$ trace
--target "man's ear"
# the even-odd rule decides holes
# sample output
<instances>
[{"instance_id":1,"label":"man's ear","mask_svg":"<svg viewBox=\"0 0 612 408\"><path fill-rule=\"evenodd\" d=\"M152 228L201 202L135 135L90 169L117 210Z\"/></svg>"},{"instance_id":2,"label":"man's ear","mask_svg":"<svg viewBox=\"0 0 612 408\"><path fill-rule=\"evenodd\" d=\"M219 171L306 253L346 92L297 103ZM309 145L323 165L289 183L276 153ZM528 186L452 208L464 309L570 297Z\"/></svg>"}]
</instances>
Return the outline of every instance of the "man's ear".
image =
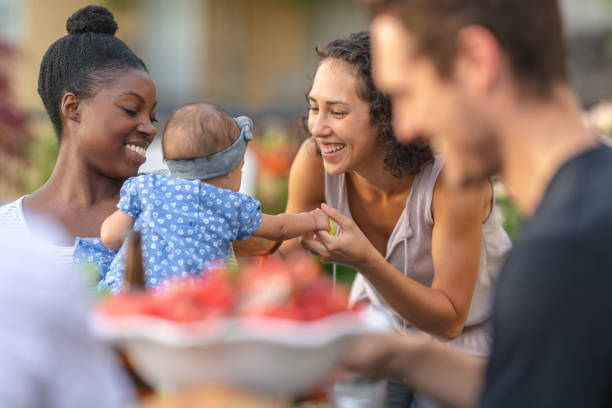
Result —
<instances>
[{"instance_id":1,"label":"man's ear","mask_svg":"<svg viewBox=\"0 0 612 408\"><path fill-rule=\"evenodd\" d=\"M498 80L501 72L502 55L500 46L496 38L491 31L484 27L476 25L463 27L457 36L457 53L454 68L454 75L466 86L477 92L485 94L488 93Z\"/></svg>"},{"instance_id":2,"label":"man's ear","mask_svg":"<svg viewBox=\"0 0 612 408\"><path fill-rule=\"evenodd\" d=\"M73 121L80 122L80 111L81 101L73 92L67 92L63 95L61 103L60 108L62 115L68 119Z\"/></svg>"}]
</instances>

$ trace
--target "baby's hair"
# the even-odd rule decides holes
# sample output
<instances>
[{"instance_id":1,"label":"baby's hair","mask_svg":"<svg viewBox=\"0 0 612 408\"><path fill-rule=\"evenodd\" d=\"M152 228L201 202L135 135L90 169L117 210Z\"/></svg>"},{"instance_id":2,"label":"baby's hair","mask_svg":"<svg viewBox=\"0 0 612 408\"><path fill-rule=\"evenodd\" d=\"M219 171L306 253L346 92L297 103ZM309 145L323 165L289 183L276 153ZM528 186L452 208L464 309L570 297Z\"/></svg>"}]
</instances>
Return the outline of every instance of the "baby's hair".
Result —
<instances>
[{"instance_id":1,"label":"baby's hair","mask_svg":"<svg viewBox=\"0 0 612 408\"><path fill-rule=\"evenodd\" d=\"M54 42L47 50L41 62L38 84L38 91L58 137L61 141L62 127L60 116L60 105L65 92L71 92L83 99L93 97L101 88L116 79L118 72L132 68L148 72L145 63L134 54L124 42L114 36L118 27L111 12L103 6L87 6L75 12L67 21L66 26L68 34Z\"/></svg>"},{"instance_id":2,"label":"baby's hair","mask_svg":"<svg viewBox=\"0 0 612 408\"><path fill-rule=\"evenodd\" d=\"M162 138L162 146L164 158L171 160L180 160L206 157L223 150L231 145L240 136L240 129L232 117L218 106L210 103L193 103L181 107L172 114L166 123Z\"/></svg>"}]
</instances>

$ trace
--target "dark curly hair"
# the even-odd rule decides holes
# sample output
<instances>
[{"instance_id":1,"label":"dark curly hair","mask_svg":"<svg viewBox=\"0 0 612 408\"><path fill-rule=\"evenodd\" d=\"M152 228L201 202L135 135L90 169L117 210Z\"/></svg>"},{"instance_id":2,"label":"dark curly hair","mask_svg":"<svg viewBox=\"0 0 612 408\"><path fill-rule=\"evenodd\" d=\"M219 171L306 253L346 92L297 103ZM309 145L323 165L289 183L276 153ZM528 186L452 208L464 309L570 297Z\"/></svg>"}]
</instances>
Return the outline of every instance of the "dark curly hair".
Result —
<instances>
[{"instance_id":1,"label":"dark curly hair","mask_svg":"<svg viewBox=\"0 0 612 408\"><path fill-rule=\"evenodd\" d=\"M67 21L66 26L68 34L54 42L47 50L41 62L38 84L38 91L58 137L61 141L62 128L60 116L60 105L64 94L69 91L84 99L94 96L101 87L116 79L116 75L119 71L131 68L139 69L148 72L145 63L134 54L124 42L114 36L117 29L117 25L111 12L103 6L87 6L75 12Z\"/></svg>"},{"instance_id":2,"label":"dark curly hair","mask_svg":"<svg viewBox=\"0 0 612 408\"><path fill-rule=\"evenodd\" d=\"M418 173L425 164L433 162L434 157L429 145L422 141L418 141L405 145L399 143L394 137L392 125L392 114L390 98L375 88L372 77L370 46L370 31L362 31L357 33L353 33L344 38L337 39L321 46L317 46L315 50L319 59L319 63L328 58L341 60L355 67L359 85L357 95L370 105L370 123L379 129L378 139L384 144L385 157L384 161L385 169L391 172L394 177L400 178L405 175L413 175Z\"/></svg>"}]
</instances>

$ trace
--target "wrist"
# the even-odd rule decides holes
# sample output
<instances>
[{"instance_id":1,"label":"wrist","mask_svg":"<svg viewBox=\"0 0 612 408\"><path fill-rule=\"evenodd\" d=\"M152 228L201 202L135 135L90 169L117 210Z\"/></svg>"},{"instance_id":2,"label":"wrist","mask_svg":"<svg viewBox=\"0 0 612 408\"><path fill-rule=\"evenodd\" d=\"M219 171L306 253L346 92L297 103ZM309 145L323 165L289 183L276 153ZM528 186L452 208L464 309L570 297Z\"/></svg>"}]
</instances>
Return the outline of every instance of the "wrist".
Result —
<instances>
[{"instance_id":1,"label":"wrist","mask_svg":"<svg viewBox=\"0 0 612 408\"><path fill-rule=\"evenodd\" d=\"M313 226L312 231L316 231L320 229L319 228L317 217L314 212L314 210L309 213L311 217L312 223Z\"/></svg>"},{"instance_id":2,"label":"wrist","mask_svg":"<svg viewBox=\"0 0 612 408\"><path fill-rule=\"evenodd\" d=\"M364 251L362 257L357 260L356 265L352 265L356 268L362 273L368 274L366 272L373 270L377 270L377 269L381 263L386 263L386 261L382 255L374 247L370 247L367 251Z\"/></svg>"}]
</instances>

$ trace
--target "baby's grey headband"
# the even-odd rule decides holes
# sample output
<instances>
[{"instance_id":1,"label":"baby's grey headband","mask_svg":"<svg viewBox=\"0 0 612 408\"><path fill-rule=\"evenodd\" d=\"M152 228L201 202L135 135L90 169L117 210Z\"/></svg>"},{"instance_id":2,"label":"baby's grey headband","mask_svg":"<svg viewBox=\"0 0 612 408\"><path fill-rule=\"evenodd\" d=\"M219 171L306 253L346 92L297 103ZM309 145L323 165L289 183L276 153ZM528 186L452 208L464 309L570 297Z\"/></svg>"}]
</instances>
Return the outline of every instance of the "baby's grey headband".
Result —
<instances>
[{"instance_id":1,"label":"baby's grey headband","mask_svg":"<svg viewBox=\"0 0 612 408\"><path fill-rule=\"evenodd\" d=\"M227 174L237 167L243 158L249 141L253 139L252 131L253 125L252 119L246 116L241 116L234 119L240 129L240 135L230 146L223 150L206 157L183 160L164 160L170 171L171 176L179 178L204 180Z\"/></svg>"}]
</instances>

